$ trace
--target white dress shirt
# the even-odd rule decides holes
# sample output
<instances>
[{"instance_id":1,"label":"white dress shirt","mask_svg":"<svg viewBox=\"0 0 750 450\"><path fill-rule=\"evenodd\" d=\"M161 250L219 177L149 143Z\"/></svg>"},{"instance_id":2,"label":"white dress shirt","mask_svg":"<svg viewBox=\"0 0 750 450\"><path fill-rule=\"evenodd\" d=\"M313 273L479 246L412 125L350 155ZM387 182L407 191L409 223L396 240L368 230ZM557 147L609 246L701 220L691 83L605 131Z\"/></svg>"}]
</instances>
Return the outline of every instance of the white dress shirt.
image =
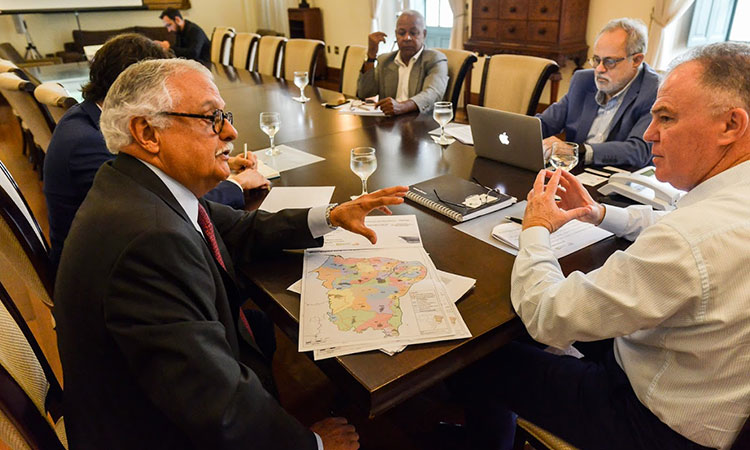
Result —
<instances>
[{"instance_id":1,"label":"white dress shirt","mask_svg":"<svg viewBox=\"0 0 750 450\"><path fill-rule=\"evenodd\" d=\"M512 272L511 301L532 336L540 342L562 348L576 340L589 341L613 337L616 359L626 374L639 400L667 425L690 440L705 446L723 449L729 448L750 413L750 182L750 162L745 162L713 177L694 188L681 199L676 210L667 214L654 212L648 207L636 206L623 209L609 206L601 226L622 237L639 238L625 251L617 251L600 268L589 273L573 272L566 279L550 248L548 231L541 226L523 230L520 239L520 250Z\"/></svg>"},{"instance_id":2,"label":"white dress shirt","mask_svg":"<svg viewBox=\"0 0 750 450\"><path fill-rule=\"evenodd\" d=\"M590 164L593 160L593 148L590 144L602 143L605 142L611 130L613 120L623 101L625 95L634 81L640 74L643 69L643 65L641 63L636 74L621 90L606 101L606 94L601 91L597 91L595 95L595 99L599 107L584 144L585 151L584 160L584 164Z\"/></svg>"},{"instance_id":3,"label":"white dress shirt","mask_svg":"<svg viewBox=\"0 0 750 450\"><path fill-rule=\"evenodd\" d=\"M424 50L424 45L409 61L406 65L401 58L401 51L398 52L395 58L395 63L397 64L399 76L398 81L397 92L395 100L401 102L408 100L410 98L408 93L410 76L412 69Z\"/></svg>"}]
</instances>

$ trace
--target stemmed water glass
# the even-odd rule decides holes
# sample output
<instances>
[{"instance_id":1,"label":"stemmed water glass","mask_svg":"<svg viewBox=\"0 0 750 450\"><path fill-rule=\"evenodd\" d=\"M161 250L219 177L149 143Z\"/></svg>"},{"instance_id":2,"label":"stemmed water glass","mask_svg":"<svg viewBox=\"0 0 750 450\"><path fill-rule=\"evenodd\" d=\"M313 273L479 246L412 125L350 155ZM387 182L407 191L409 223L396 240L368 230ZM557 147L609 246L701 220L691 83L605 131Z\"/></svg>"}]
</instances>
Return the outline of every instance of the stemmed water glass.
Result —
<instances>
[{"instance_id":1,"label":"stemmed water glass","mask_svg":"<svg viewBox=\"0 0 750 450\"><path fill-rule=\"evenodd\" d=\"M453 118L453 111L452 102L441 101L434 104L433 113L433 119L441 126L441 133L439 137L433 137L433 140L440 145L448 145L456 141L455 139L445 134L445 127Z\"/></svg>"},{"instance_id":2,"label":"stemmed water glass","mask_svg":"<svg viewBox=\"0 0 750 450\"><path fill-rule=\"evenodd\" d=\"M559 168L566 171L569 171L577 165L579 160L578 151L579 147L577 143L567 142L557 142L553 142L549 163L555 170Z\"/></svg>"},{"instance_id":3,"label":"stemmed water glass","mask_svg":"<svg viewBox=\"0 0 750 450\"><path fill-rule=\"evenodd\" d=\"M310 98L306 97L304 93L304 88L308 85L309 81L308 72L304 71L294 71L294 83L300 90L300 97L294 97L293 100L304 103L310 100Z\"/></svg>"},{"instance_id":4,"label":"stemmed water glass","mask_svg":"<svg viewBox=\"0 0 750 450\"><path fill-rule=\"evenodd\" d=\"M265 155L272 156L278 155L282 152L274 146L274 138L280 127L280 115L276 112L260 112L260 126L263 132L269 136L270 140L270 147L265 151Z\"/></svg>"},{"instance_id":5,"label":"stemmed water glass","mask_svg":"<svg viewBox=\"0 0 750 450\"><path fill-rule=\"evenodd\" d=\"M367 188L367 180L372 173L377 169L377 161L374 148L368 147L358 147L352 149L350 155L350 167L353 172L358 175L362 182L362 192L359 196L351 196L352 200L368 193Z\"/></svg>"}]
</instances>

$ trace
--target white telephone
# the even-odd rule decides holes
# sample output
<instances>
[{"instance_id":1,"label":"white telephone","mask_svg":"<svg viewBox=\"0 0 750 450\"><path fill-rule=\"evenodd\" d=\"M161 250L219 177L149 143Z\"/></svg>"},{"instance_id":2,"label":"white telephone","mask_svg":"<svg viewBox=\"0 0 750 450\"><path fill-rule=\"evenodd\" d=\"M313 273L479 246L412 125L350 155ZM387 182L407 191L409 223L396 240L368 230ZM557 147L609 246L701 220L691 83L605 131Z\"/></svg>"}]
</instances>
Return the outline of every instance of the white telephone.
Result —
<instances>
[{"instance_id":1,"label":"white telephone","mask_svg":"<svg viewBox=\"0 0 750 450\"><path fill-rule=\"evenodd\" d=\"M670 211L676 208L676 202L686 193L675 188L669 183L658 181L655 176L655 169L652 165L631 173L626 172L612 174L607 184L598 189L601 194L608 195L612 193L616 193L646 205L651 205L654 209Z\"/></svg>"}]
</instances>

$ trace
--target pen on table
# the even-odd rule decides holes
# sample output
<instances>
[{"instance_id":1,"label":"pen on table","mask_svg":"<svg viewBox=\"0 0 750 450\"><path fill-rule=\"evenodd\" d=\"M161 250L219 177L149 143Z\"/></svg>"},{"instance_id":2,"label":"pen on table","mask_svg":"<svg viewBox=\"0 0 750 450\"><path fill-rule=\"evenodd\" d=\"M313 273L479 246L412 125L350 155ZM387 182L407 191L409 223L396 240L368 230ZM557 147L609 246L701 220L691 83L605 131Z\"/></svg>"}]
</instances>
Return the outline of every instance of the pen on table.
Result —
<instances>
[{"instance_id":1,"label":"pen on table","mask_svg":"<svg viewBox=\"0 0 750 450\"><path fill-rule=\"evenodd\" d=\"M511 222L517 223L518 224L522 224L522 219L517 217L509 216L505 216L505 219Z\"/></svg>"},{"instance_id":2,"label":"pen on table","mask_svg":"<svg viewBox=\"0 0 750 450\"><path fill-rule=\"evenodd\" d=\"M244 159L247 159L247 143L245 143L244 146Z\"/></svg>"}]
</instances>

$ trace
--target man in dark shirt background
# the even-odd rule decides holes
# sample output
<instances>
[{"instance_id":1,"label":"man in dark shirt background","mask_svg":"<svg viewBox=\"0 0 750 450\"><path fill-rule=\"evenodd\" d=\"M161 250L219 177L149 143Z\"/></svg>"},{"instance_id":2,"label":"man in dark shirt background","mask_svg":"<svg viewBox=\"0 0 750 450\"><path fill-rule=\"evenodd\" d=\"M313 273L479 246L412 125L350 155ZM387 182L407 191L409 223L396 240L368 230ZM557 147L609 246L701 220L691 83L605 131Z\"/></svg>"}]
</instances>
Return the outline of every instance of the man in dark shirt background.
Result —
<instances>
[{"instance_id":1,"label":"man in dark shirt background","mask_svg":"<svg viewBox=\"0 0 750 450\"><path fill-rule=\"evenodd\" d=\"M204 31L196 24L183 18L179 10L172 8L167 8L160 14L160 18L168 30L176 33L176 41L172 49L176 56L195 60L207 66L210 66L210 58L211 46L210 41ZM157 41L166 49L170 49L170 43L167 41Z\"/></svg>"}]
</instances>

